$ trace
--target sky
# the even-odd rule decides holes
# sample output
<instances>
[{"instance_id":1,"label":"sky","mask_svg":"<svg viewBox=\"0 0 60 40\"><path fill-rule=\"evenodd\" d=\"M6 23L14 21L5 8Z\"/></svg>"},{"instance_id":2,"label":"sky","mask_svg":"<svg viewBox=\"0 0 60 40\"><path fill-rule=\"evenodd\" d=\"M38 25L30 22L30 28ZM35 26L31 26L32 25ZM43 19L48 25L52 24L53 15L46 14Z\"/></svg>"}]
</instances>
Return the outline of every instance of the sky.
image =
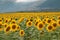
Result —
<instances>
[{"instance_id":1,"label":"sky","mask_svg":"<svg viewBox=\"0 0 60 40\"><path fill-rule=\"evenodd\" d=\"M27 11L60 11L60 0L0 0L0 12L14 12Z\"/></svg>"}]
</instances>

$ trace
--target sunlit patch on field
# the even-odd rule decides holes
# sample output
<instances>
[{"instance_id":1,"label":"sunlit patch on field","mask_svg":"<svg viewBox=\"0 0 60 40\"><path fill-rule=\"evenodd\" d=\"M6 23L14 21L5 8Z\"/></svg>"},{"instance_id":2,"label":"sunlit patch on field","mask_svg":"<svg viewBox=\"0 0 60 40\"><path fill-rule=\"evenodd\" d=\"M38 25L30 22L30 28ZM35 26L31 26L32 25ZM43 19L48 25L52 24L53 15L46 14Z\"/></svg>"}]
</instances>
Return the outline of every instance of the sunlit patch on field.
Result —
<instances>
[{"instance_id":1,"label":"sunlit patch on field","mask_svg":"<svg viewBox=\"0 0 60 40\"><path fill-rule=\"evenodd\" d=\"M40 13L40 12L37 12L37 13L29 13L28 15L27 13L22 13L22 14L17 13L17 14L14 14L12 13L12 14L2 14L0 15L0 40L59 40L60 39L60 14L59 14L60 12L44 12L44 13L43 12ZM42 13L42 14L41 13ZM51 14L52 13L52 14ZM47 14L47 15L46 15Z\"/></svg>"}]
</instances>

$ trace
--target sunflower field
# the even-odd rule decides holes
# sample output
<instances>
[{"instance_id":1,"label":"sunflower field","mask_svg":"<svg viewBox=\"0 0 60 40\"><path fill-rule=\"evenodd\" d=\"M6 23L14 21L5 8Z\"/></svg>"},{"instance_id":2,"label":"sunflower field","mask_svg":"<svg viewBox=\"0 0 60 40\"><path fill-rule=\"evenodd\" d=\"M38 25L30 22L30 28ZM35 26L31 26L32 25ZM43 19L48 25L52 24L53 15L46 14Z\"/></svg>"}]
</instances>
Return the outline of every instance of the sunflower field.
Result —
<instances>
[{"instance_id":1,"label":"sunflower field","mask_svg":"<svg viewBox=\"0 0 60 40\"><path fill-rule=\"evenodd\" d=\"M60 13L59 15L60 12L39 12L35 13L27 13L29 14L25 13L13 13L9 14L11 13L3 14L5 13L1 14L0 15L0 40L60 40Z\"/></svg>"}]
</instances>

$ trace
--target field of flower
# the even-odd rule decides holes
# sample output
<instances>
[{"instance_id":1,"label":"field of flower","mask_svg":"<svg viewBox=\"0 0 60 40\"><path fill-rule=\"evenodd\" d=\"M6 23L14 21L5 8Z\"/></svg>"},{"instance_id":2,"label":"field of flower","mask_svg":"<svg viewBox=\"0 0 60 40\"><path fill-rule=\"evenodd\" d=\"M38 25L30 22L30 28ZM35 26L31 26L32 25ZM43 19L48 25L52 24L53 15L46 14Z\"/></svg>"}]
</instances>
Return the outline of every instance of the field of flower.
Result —
<instances>
[{"instance_id":1,"label":"field of flower","mask_svg":"<svg viewBox=\"0 0 60 40\"><path fill-rule=\"evenodd\" d=\"M24 12L18 13L20 12L16 13L4 13L0 14L0 40L60 40L60 12L33 12L35 13L31 12Z\"/></svg>"}]
</instances>

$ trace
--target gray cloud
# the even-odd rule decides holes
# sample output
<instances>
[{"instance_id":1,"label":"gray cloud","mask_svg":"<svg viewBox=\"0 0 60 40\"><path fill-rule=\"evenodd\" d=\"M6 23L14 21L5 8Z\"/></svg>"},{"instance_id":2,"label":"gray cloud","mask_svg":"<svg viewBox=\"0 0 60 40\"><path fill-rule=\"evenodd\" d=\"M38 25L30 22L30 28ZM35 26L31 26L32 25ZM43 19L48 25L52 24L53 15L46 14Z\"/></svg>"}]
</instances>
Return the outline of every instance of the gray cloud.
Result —
<instances>
[{"instance_id":1,"label":"gray cloud","mask_svg":"<svg viewBox=\"0 0 60 40\"><path fill-rule=\"evenodd\" d=\"M18 3L14 2L17 0L0 0L0 12L7 12L20 11L29 11L40 10L40 7L37 8L37 6L39 6L47 0L42 0L34 2L26 3Z\"/></svg>"}]
</instances>

